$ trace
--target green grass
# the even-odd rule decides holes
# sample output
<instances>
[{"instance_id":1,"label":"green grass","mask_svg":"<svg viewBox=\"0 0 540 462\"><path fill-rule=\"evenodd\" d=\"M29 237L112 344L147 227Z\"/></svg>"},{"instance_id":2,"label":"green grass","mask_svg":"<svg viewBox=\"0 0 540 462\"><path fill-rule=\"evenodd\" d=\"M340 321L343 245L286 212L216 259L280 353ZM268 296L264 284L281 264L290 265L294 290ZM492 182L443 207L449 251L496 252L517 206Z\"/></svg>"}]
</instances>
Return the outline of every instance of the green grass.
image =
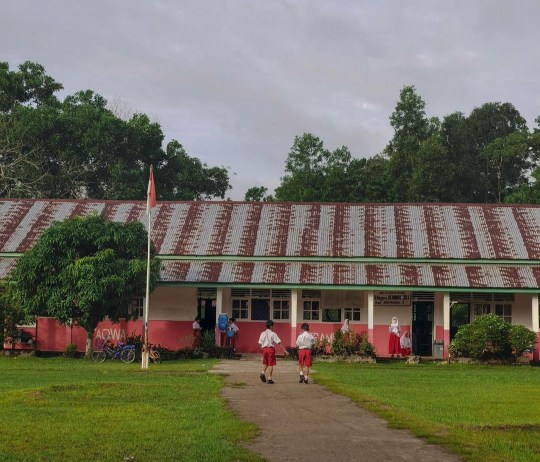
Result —
<instances>
[{"instance_id":1,"label":"green grass","mask_svg":"<svg viewBox=\"0 0 540 462\"><path fill-rule=\"evenodd\" d=\"M247 440L256 434L256 428L236 418L228 409L220 396L224 378L207 372L216 361L202 360L167 362L143 372L138 364L124 364L117 362L93 363L88 361L58 358L0 357L0 460L4 462L39 461L191 461L260 461L261 459L240 446L240 442Z\"/></svg>"},{"instance_id":2,"label":"green grass","mask_svg":"<svg viewBox=\"0 0 540 462\"><path fill-rule=\"evenodd\" d=\"M435 363L412 366L399 363L368 365L328 363L316 363L316 381L326 386L331 390L349 397L362 406L377 413L389 421L390 425L399 428L409 428L417 435L425 438L431 442L445 445L469 462L505 461L527 462L540 461L540 368L507 366L449 365Z\"/></svg>"}]
</instances>

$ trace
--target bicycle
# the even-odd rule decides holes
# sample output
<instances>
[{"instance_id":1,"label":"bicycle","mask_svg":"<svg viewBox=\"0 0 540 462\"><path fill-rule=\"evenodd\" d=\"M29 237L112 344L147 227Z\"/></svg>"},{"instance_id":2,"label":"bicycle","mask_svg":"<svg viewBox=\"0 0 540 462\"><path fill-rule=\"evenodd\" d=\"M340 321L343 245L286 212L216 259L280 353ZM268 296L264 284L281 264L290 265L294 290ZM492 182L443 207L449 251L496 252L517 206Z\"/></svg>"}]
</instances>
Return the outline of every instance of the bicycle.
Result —
<instances>
[{"instance_id":1,"label":"bicycle","mask_svg":"<svg viewBox=\"0 0 540 462\"><path fill-rule=\"evenodd\" d=\"M135 345L125 345L121 342L119 342L117 348L113 348L109 346L106 338L99 347L99 350L93 352L92 356L93 362L104 362L108 357L112 360L119 359L125 363L132 363L135 359L136 356L135 351Z\"/></svg>"},{"instance_id":2,"label":"bicycle","mask_svg":"<svg viewBox=\"0 0 540 462\"><path fill-rule=\"evenodd\" d=\"M160 354L158 350L155 347L155 345L151 344L149 346L149 359L153 361L156 364L160 364L161 360Z\"/></svg>"}]
</instances>

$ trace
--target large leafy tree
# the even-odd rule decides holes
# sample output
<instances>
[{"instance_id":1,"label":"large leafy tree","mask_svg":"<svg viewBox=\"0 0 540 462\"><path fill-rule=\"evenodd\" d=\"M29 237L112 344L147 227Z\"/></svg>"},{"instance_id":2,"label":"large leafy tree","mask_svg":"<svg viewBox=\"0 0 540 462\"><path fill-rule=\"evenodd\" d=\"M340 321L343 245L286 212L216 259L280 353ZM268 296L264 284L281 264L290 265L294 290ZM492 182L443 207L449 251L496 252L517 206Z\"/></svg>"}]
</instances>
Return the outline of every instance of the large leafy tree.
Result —
<instances>
[{"instance_id":1,"label":"large leafy tree","mask_svg":"<svg viewBox=\"0 0 540 462\"><path fill-rule=\"evenodd\" d=\"M87 332L86 355L91 356L93 334L99 322L107 317L115 322L122 318L129 318L128 305L134 297L144 295L146 284L147 256L147 233L141 222L120 223L109 221L97 215L86 217L75 217L53 225L45 231L33 247L21 256L10 278L9 290L11 296L28 316L54 316L63 324L75 319ZM159 260L151 258L151 288L155 286L159 276Z\"/></svg>"},{"instance_id":2,"label":"large leafy tree","mask_svg":"<svg viewBox=\"0 0 540 462\"><path fill-rule=\"evenodd\" d=\"M422 142L429 138L431 131L430 121L425 115L425 103L417 93L414 86L405 86L400 93L400 98L393 113L390 117L390 123L394 130L394 136L385 149L385 153L389 160L389 173L393 180L392 194L395 201L407 201L412 199L410 180L418 163L418 153Z\"/></svg>"},{"instance_id":3,"label":"large leafy tree","mask_svg":"<svg viewBox=\"0 0 540 462\"><path fill-rule=\"evenodd\" d=\"M351 179L347 173L352 159L348 148L344 146L333 151L324 148L323 141L313 134L306 133L301 136L296 136L286 161L285 170L285 175L281 180L281 184L275 191L276 200L283 201L333 201L340 202L348 200L348 192L350 188Z\"/></svg>"},{"instance_id":4,"label":"large leafy tree","mask_svg":"<svg viewBox=\"0 0 540 462\"><path fill-rule=\"evenodd\" d=\"M16 71L10 71L7 63L0 63L0 197L86 198L126 200L145 198L149 164L153 164L156 179L159 183L158 200L190 200L223 197L230 188L228 169L224 167L209 167L198 159L188 156L181 144L175 139L164 145L164 135L159 124L151 121L145 114L135 114L126 120L109 110L106 99L90 90L76 92L61 101L54 94L63 87L46 74L43 67L34 63L26 62Z\"/></svg>"}]
</instances>

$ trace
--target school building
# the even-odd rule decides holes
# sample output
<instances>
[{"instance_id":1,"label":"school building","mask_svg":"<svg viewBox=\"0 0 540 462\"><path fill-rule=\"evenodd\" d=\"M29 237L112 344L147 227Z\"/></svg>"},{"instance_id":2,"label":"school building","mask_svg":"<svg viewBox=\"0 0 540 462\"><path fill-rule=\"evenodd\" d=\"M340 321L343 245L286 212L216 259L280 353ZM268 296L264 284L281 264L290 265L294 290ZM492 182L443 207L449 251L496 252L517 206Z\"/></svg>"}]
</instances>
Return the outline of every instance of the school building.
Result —
<instances>
[{"instance_id":1,"label":"school building","mask_svg":"<svg viewBox=\"0 0 540 462\"><path fill-rule=\"evenodd\" d=\"M522 324L535 332L540 340L538 292L540 285L540 207L532 205L442 204L264 203L198 201L194 202L160 202L153 210L151 236L162 264L160 285L149 297L149 341L174 349L191 344L193 319L200 314L204 330L215 331L217 317L222 313L236 318L239 329L237 352L258 352L257 341L267 319L274 319L276 331L285 345L293 345L303 322L308 322L312 332L320 336L330 336L339 329L347 316L354 331L367 333L379 356L388 355L388 327L393 316L398 317L403 331L412 333L413 353L425 356L446 356L448 344L459 326L487 313L493 313L514 324ZM122 201L3 199L0 203L0 279L6 279L18 259L53 222L77 215L100 214L119 223L138 220L147 225L146 202ZM36 324L20 327L20 339L5 348L63 351L68 343L75 343L80 351L84 351L86 332L75 323L63 327L53 318L37 318ZM115 324L105 321L96 330L96 337L129 335L143 331L140 318ZM132 310L141 317L144 299L133 301ZM532 355L538 361L540 344Z\"/></svg>"}]
</instances>

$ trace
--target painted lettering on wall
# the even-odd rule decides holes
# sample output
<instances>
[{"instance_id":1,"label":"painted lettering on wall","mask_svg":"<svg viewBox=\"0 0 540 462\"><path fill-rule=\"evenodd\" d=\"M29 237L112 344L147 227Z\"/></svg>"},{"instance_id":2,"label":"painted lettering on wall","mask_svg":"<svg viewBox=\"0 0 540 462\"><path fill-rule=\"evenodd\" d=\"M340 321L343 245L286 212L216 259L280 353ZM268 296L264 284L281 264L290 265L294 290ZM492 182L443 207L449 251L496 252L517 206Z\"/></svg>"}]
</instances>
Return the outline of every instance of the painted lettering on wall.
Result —
<instances>
[{"instance_id":1,"label":"painted lettering on wall","mask_svg":"<svg viewBox=\"0 0 540 462\"><path fill-rule=\"evenodd\" d=\"M389 291L385 292L374 292L374 305L379 306L411 306L411 298L409 292L393 291Z\"/></svg>"},{"instance_id":2,"label":"painted lettering on wall","mask_svg":"<svg viewBox=\"0 0 540 462\"><path fill-rule=\"evenodd\" d=\"M126 338L126 334L125 329L115 328L105 328L101 329L97 329L95 335L96 339L104 340L108 338L114 340L120 340Z\"/></svg>"}]
</instances>

